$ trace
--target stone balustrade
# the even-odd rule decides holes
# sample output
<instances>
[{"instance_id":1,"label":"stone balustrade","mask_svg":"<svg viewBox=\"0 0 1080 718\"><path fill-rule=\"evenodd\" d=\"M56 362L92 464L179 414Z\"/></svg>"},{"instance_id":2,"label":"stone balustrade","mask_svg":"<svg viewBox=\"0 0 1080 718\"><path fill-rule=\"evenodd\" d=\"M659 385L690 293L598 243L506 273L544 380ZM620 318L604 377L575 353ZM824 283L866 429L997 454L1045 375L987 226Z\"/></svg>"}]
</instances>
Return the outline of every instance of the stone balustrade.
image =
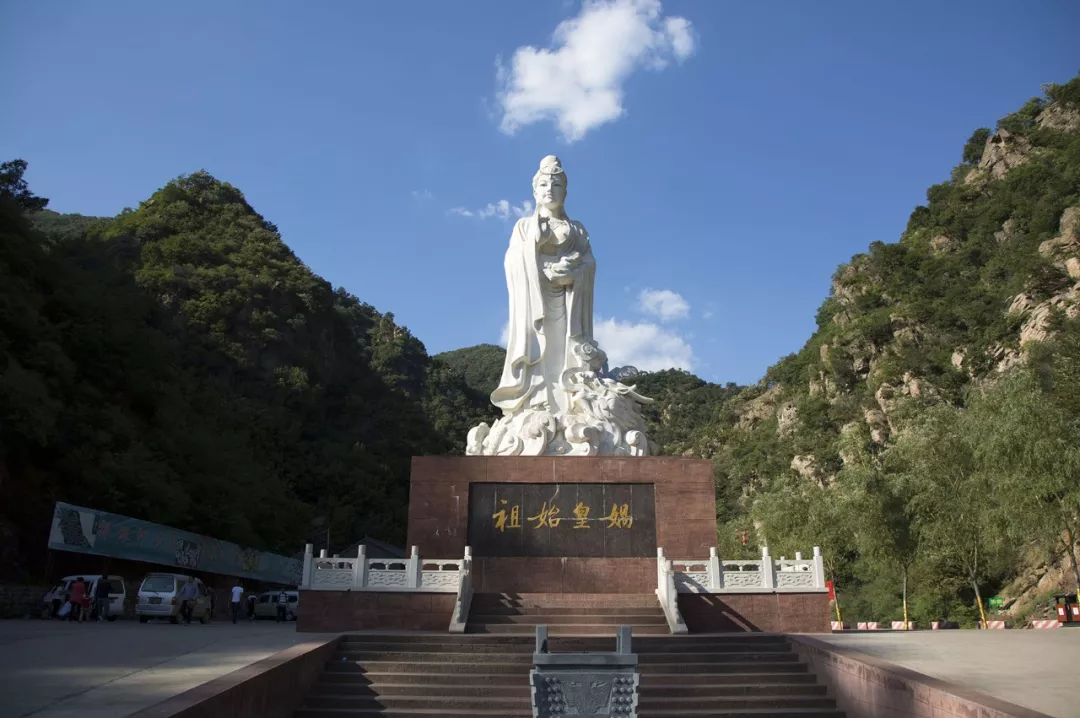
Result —
<instances>
[{"instance_id":1,"label":"stone balustrade","mask_svg":"<svg viewBox=\"0 0 1080 718\"><path fill-rule=\"evenodd\" d=\"M366 546L360 545L359 556L352 558L327 555L323 550L318 557L312 556L312 546L308 544L305 551L301 588L309 590L397 591L443 593L457 593L469 568L469 548L464 557L453 559L421 559L416 546L412 547L410 556L404 559L388 558L366 558Z\"/></svg>"},{"instance_id":2,"label":"stone balustrade","mask_svg":"<svg viewBox=\"0 0 1080 718\"><path fill-rule=\"evenodd\" d=\"M778 560L772 558L767 547L762 549L762 558L749 560L737 559L719 559L715 548L711 548L709 559L681 560L670 560L672 578L678 593L741 593L782 592L827 592L820 548L814 546L812 558L805 559L798 552L793 560L782 557ZM663 564L666 560L661 547L658 551L658 561Z\"/></svg>"}]
</instances>

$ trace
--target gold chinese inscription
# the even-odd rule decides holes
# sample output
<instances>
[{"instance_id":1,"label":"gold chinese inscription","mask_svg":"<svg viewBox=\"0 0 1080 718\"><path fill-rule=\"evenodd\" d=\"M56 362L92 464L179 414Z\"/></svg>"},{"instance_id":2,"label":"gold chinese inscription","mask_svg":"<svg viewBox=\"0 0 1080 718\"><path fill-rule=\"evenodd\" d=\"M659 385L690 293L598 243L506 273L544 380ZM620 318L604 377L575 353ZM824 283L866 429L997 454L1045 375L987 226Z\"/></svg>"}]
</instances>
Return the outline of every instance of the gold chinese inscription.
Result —
<instances>
[{"instance_id":1,"label":"gold chinese inscription","mask_svg":"<svg viewBox=\"0 0 1080 718\"><path fill-rule=\"evenodd\" d=\"M611 511L601 520L608 521L606 528L630 528L633 522L633 518L630 514L628 503L619 505L613 503Z\"/></svg>"},{"instance_id":2,"label":"gold chinese inscription","mask_svg":"<svg viewBox=\"0 0 1080 718\"><path fill-rule=\"evenodd\" d=\"M583 503L579 501L575 507L573 513L575 520L574 529L589 528L587 521L590 508Z\"/></svg>"},{"instance_id":3,"label":"gold chinese inscription","mask_svg":"<svg viewBox=\"0 0 1080 718\"><path fill-rule=\"evenodd\" d=\"M528 517L528 521L536 521L534 528L542 528L546 526L552 528L557 528L562 519L558 517L559 509L553 504L549 507L547 502L544 502L538 514L534 516Z\"/></svg>"},{"instance_id":4,"label":"gold chinese inscription","mask_svg":"<svg viewBox=\"0 0 1080 718\"><path fill-rule=\"evenodd\" d=\"M520 519L520 506L515 504L510 509L509 514L505 508L501 508L491 516L495 521L495 526L498 531L504 532L505 528L521 528ZM500 506L505 506L509 503L505 499L499 500Z\"/></svg>"},{"instance_id":5,"label":"gold chinese inscription","mask_svg":"<svg viewBox=\"0 0 1080 718\"><path fill-rule=\"evenodd\" d=\"M591 529L589 521L603 521L607 529L630 529L634 523L628 503L619 504L613 503L610 512L604 517L597 519L589 519L591 508L583 502L578 501L571 512L574 521L572 529ZM508 529L521 529L521 508L519 504L510 505L507 499L499 499L500 508L492 516L495 522L495 527L500 533ZM544 501L536 515L526 517L534 529L547 528L557 528L563 520L560 508L553 503Z\"/></svg>"}]
</instances>

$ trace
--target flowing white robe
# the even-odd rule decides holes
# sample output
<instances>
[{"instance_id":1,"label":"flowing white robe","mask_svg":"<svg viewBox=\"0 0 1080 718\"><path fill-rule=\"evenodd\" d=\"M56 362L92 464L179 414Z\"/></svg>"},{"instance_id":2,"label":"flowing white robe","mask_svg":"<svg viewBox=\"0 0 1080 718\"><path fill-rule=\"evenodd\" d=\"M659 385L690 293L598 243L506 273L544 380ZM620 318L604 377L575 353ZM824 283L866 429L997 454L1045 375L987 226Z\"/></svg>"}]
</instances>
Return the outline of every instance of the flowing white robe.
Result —
<instances>
[{"instance_id":1,"label":"flowing white robe","mask_svg":"<svg viewBox=\"0 0 1080 718\"><path fill-rule=\"evenodd\" d=\"M542 239L539 216L535 215L517 220L504 261L509 298L509 319L507 353L499 386L491 395L491 402L508 415L521 409L546 407L553 415L566 409L568 396L561 382L564 371L582 364L574 355L574 346L593 339L593 300L595 264L585 229L580 223L570 220L572 238L553 255L539 247ZM553 260L572 252L578 252L580 256L572 286L553 285L543 272L543 260Z\"/></svg>"}]
</instances>

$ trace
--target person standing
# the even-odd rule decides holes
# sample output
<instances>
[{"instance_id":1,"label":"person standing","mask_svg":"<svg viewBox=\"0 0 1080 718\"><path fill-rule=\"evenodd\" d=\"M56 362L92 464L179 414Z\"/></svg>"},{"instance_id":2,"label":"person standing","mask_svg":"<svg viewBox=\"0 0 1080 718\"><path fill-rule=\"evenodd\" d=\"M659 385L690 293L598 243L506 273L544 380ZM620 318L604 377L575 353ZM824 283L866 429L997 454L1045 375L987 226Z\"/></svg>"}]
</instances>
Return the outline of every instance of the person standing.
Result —
<instances>
[{"instance_id":1,"label":"person standing","mask_svg":"<svg viewBox=\"0 0 1080 718\"><path fill-rule=\"evenodd\" d=\"M232 621L236 625L241 610L242 602L242 598L244 591L241 581L238 579L231 591L231 601L230 605Z\"/></svg>"},{"instance_id":2,"label":"person standing","mask_svg":"<svg viewBox=\"0 0 1080 718\"><path fill-rule=\"evenodd\" d=\"M87 585L82 577L77 577L76 581L72 585L69 600L72 605L71 611L68 615L68 619L78 622L86 620L86 612L89 602L89 597L87 593Z\"/></svg>"},{"instance_id":3,"label":"person standing","mask_svg":"<svg viewBox=\"0 0 1080 718\"><path fill-rule=\"evenodd\" d=\"M254 620L256 616L255 614L255 610L258 597L253 593L248 595L247 601L248 605L247 617L249 622Z\"/></svg>"},{"instance_id":4,"label":"person standing","mask_svg":"<svg viewBox=\"0 0 1080 718\"><path fill-rule=\"evenodd\" d=\"M181 606L180 611L185 625L190 625L193 613L195 601L197 597L198 591L193 579L189 578L179 592L178 598L181 602Z\"/></svg>"},{"instance_id":5,"label":"person standing","mask_svg":"<svg viewBox=\"0 0 1080 718\"><path fill-rule=\"evenodd\" d=\"M284 587L279 593L276 600L277 618L277 622L287 622L287 611L288 595Z\"/></svg>"},{"instance_id":6,"label":"person standing","mask_svg":"<svg viewBox=\"0 0 1080 718\"><path fill-rule=\"evenodd\" d=\"M99 622L108 619L110 607L110 586L108 577L102 576L97 579L95 590L96 617Z\"/></svg>"}]
</instances>

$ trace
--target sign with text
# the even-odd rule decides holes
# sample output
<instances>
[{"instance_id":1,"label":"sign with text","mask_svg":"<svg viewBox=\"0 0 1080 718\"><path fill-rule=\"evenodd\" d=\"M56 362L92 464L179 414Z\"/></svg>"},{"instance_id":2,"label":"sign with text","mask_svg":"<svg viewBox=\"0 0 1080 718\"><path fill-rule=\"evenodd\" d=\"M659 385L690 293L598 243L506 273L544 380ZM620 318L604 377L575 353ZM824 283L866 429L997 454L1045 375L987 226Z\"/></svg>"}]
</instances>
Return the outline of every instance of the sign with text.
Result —
<instances>
[{"instance_id":1,"label":"sign with text","mask_svg":"<svg viewBox=\"0 0 1080 718\"><path fill-rule=\"evenodd\" d=\"M571 483L562 484L496 483L472 483L470 489L468 541L475 556L532 557L656 557L655 489L653 484Z\"/></svg>"},{"instance_id":2,"label":"sign with text","mask_svg":"<svg viewBox=\"0 0 1080 718\"><path fill-rule=\"evenodd\" d=\"M180 570L195 570L288 585L298 585L302 570L302 560L242 547L232 543L197 534L112 513L56 502L48 544L49 549L106 556L174 567Z\"/></svg>"}]
</instances>

